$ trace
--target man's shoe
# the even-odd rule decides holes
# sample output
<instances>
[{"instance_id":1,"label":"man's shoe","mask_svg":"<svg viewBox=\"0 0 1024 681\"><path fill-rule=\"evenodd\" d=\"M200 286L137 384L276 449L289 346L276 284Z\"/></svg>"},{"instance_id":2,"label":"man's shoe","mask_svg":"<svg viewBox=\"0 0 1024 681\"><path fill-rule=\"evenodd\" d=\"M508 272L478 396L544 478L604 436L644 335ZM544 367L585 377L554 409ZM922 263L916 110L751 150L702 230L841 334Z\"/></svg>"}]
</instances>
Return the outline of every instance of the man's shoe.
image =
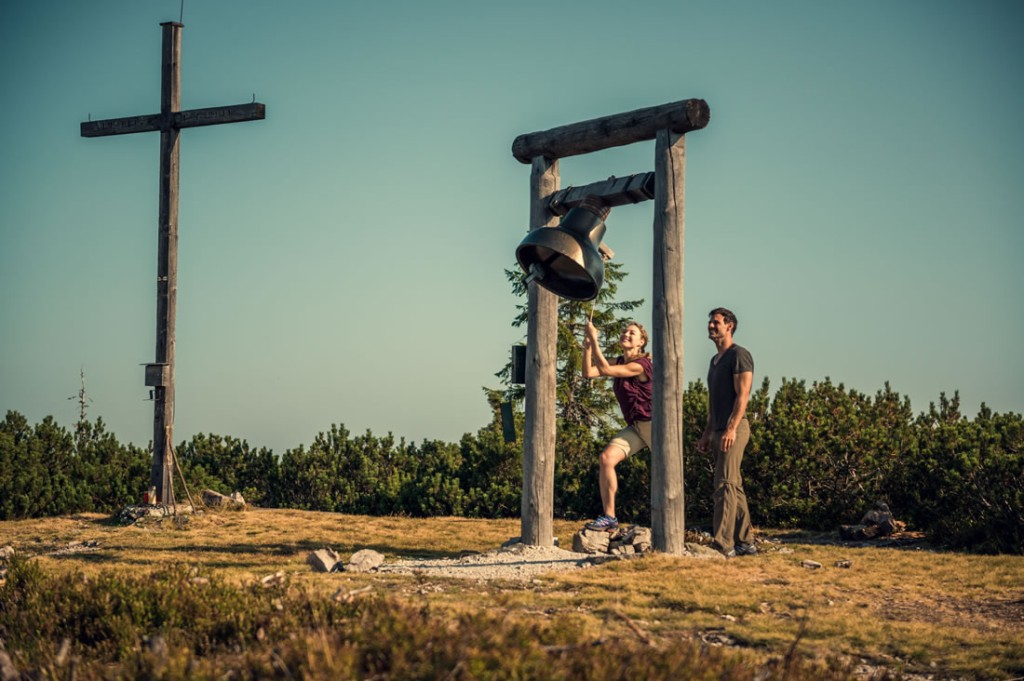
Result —
<instances>
[{"instance_id":1,"label":"man's shoe","mask_svg":"<svg viewBox=\"0 0 1024 681\"><path fill-rule=\"evenodd\" d=\"M736 543L734 551L736 555L758 555L758 550L754 544L740 543Z\"/></svg>"},{"instance_id":2,"label":"man's shoe","mask_svg":"<svg viewBox=\"0 0 1024 681\"><path fill-rule=\"evenodd\" d=\"M726 558L732 558L736 557L737 553L735 549L731 549L727 551L716 541L711 543L711 547L720 552Z\"/></svg>"},{"instance_id":3,"label":"man's shoe","mask_svg":"<svg viewBox=\"0 0 1024 681\"><path fill-rule=\"evenodd\" d=\"M605 515L602 515L593 521L589 522L585 525L586 529L598 531L612 531L618 528L619 523L616 518Z\"/></svg>"}]
</instances>

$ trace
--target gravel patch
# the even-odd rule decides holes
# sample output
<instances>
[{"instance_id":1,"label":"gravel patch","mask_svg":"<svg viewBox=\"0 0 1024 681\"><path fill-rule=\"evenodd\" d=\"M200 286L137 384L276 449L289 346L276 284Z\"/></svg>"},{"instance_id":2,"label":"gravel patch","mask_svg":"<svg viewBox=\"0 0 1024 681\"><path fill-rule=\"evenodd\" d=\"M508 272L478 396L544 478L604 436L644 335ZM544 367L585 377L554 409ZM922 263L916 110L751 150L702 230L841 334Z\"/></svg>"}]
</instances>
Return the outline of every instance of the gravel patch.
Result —
<instances>
[{"instance_id":1,"label":"gravel patch","mask_svg":"<svg viewBox=\"0 0 1024 681\"><path fill-rule=\"evenodd\" d=\"M577 553L556 547L529 546L518 543L485 553L467 555L457 558L414 560L401 560L384 564L376 568L379 573L417 574L433 578L452 578L482 580L502 579L507 580L528 580L547 573L581 569L593 566L593 554Z\"/></svg>"}]
</instances>

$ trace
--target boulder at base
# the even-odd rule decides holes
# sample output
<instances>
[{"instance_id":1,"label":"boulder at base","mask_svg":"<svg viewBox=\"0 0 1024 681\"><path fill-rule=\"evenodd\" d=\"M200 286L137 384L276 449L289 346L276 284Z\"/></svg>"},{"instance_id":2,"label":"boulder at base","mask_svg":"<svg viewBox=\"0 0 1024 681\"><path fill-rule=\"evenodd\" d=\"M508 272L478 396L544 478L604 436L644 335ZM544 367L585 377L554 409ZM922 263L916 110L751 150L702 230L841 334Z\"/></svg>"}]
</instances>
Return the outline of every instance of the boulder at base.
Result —
<instances>
[{"instance_id":1,"label":"boulder at base","mask_svg":"<svg viewBox=\"0 0 1024 681\"><path fill-rule=\"evenodd\" d=\"M240 493L235 492L228 496L207 488L202 493L202 501L208 507L213 509L236 510L243 510L247 507L245 501Z\"/></svg>"},{"instance_id":2,"label":"boulder at base","mask_svg":"<svg viewBox=\"0 0 1024 681\"><path fill-rule=\"evenodd\" d=\"M307 563L317 572L332 572L341 570L343 567L339 556L332 548L325 548L312 552L307 557Z\"/></svg>"},{"instance_id":3,"label":"boulder at base","mask_svg":"<svg viewBox=\"0 0 1024 681\"><path fill-rule=\"evenodd\" d=\"M381 566L384 562L384 555L376 551L369 549L363 549L353 554L344 568L346 572L369 572Z\"/></svg>"}]
</instances>

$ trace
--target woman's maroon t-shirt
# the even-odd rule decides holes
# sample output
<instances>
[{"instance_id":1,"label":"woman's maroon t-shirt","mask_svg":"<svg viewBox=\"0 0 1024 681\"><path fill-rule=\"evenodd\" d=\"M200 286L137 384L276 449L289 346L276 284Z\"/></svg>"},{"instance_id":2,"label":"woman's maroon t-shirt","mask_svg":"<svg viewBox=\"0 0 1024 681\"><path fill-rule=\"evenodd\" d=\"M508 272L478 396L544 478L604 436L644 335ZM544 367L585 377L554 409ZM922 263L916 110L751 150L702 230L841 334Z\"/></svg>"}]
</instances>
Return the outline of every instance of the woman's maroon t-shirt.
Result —
<instances>
[{"instance_id":1,"label":"woman's maroon t-shirt","mask_svg":"<svg viewBox=\"0 0 1024 681\"><path fill-rule=\"evenodd\" d=\"M650 421L652 416L653 373L651 359L647 357L642 357L631 361L641 364L646 375L646 381L641 381L642 375L626 378L615 378L613 382L613 390L627 424L631 425L637 421ZM627 363L624 358L620 356L615 364L621 365Z\"/></svg>"}]
</instances>

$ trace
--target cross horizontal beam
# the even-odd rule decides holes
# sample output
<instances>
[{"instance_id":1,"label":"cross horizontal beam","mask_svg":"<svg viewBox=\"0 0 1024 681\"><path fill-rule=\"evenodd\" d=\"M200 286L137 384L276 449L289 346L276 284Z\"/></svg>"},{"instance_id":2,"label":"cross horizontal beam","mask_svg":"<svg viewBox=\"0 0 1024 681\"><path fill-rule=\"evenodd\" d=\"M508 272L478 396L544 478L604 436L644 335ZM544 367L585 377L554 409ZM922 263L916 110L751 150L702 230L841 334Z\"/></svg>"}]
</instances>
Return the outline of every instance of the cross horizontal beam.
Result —
<instances>
[{"instance_id":1,"label":"cross horizontal beam","mask_svg":"<svg viewBox=\"0 0 1024 681\"><path fill-rule=\"evenodd\" d=\"M586 196L598 196L606 206L612 207L638 203L654 198L655 186L655 172L649 172L622 177L611 177L605 180L578 187L571 186L554 193L547 199L546 208L551 214L562 216L581 203Z\"/></svg>"},{"instance_id":2,"label":"cross horizontal beam","mask_svg":"<svg viewBox=\"0 0 1024 681\"><path fill-rule=\"evenodd\" d=\"M81 123L81 137L96 137L206 126L265 119L265 104L255 102L245 104L231 105L174 112L169 115L170 121L163 113L85 122Z\"/></svg>"}]
</instances>

